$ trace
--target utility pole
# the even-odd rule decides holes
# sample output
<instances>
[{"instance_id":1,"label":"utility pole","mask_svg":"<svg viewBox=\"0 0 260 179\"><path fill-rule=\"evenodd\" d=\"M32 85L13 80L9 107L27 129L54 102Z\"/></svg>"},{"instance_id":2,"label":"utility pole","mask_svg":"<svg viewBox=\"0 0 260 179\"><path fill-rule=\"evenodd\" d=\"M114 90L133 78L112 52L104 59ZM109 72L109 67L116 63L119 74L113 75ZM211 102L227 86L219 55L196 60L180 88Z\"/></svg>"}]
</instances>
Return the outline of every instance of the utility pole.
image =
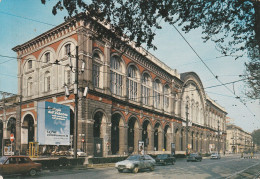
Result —
<instances>
[{"instance_id":1,"label":"utility pole","mask_svg":"<svg viewBox=\"0 0 260 179\"><path fill-rule=\"evenodd\" d=\"M232 137L233 142L232 149L232 154L234 152L235 154L234 145L234 132L232 133L233 135L233 139Z\"/></svg>"},{"instance_id":2,"label":"utility pole","mask_svg":"<svg viewBox=\"0 0 260 179\"><path fill-rule=\"evenodd\" d=\"M4 124L8 122L6 120L6 116L5 101L5 97L6 93L2 92L1 93L1 94L3 98L2 97L3 101L3 120L4 118L2 125L3 123L2 134L2 140L1 138L2 142L2 156L4 156L4 144L5 146L4 142L4 138L5 140L7 136L6 135L5 133L4 135Z\"/></svg>"},{"instance_id":3,"label":"utility pole","mask_svg":"<svg viewBox=\"0 0 260 179\"><path fill-rule=\"evenodd\" d=\"M219 129L220 125L219 126L220 121L218 119L218 155L220 151L220 133Z\"/></svg>"},{"instance_id":4,"label":"utility pole","mask_svg":"<svg viewBox=\"0 0 260 179\"><path fill-rule=\"evenodd\" d=\"M189 115L188 110L188 102L186 105L186 157L188 154L188 113Z\"/></svg>"},{"instance_id":5,"label":"utility pole","mask_svg":"<svg viewBox=\"0 0 260 179\"><path fill-rule=\"evenodd\" d=\"M78 128L78 57L79 59L78 54L78 46L76 46L76 61L75 78L74 90L75 100L75 112L74 117L75 115L74 120L74 158L77 158L77 140L78 130L77 132Z\"/></svg>"}]
</instances>

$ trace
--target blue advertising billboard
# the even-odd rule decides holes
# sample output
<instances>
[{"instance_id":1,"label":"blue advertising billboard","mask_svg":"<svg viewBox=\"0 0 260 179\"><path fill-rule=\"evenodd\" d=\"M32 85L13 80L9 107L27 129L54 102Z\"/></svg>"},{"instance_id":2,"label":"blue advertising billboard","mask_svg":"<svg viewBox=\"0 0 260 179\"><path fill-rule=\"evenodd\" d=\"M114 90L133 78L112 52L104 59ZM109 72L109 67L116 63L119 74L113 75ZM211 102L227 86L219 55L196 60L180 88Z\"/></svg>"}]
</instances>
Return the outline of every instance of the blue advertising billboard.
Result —
<instances>
[{"instance_id":1,"label":"blue advertising billboard","mask_svg":"<svg viewBox=\"0 0 260 179\"><path fill-rule=\"evenodd\" d=\"M38 119L37 123L38 141L39 145L70 145L70 108L67 106L55 103L47 102L48 101L44 101L42 102L38 102L38 108L37 113Z\"/></svg>"}]
</instances>

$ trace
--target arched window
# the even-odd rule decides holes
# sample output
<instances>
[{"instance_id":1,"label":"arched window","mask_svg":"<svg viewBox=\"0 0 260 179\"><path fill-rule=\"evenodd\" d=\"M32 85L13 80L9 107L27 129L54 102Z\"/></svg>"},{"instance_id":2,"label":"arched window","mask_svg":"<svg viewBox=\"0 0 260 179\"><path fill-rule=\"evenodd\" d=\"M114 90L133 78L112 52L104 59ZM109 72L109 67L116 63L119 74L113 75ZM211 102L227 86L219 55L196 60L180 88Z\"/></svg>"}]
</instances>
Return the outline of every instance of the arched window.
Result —
<instances>
[{"instance_id":1,"label":"arched window","mask_svg":"<svg viewBox=\"0 0 260 179\"><path fill-rule=\"evenodd\" d=\"M164 88L163 92L164 90L164 110L168 112L169 111L170 101L170 90L169 85L165 85Z\"/></svg>"},{"instance_id":2,"label":"arched window","mask_svg":"<svg viewBox=\"0 0 260 179\"><path fill-rule=\"evenodd\" d=\"M137 74L137 70L135 66L131 65L128 69L127 84L127 94L128 98L132 100L137 101L137 93L138 89Z\"/></svg>"},{"instance_id":3,"label":"arched window","mask_svg":"<svg viewBox=\"0 0 260 179\"><path fill-rule=\"evenodd\" d=\"M32 60L28 60L28 68L29 70L32 69Z\"/></svg>"},{"instance_id":4,"label":"arched window","mask_svg":"<svg viewBox=\"0 0 260 179\"><path fill-rule=\"evenodd\" d=\"M191 111L191 116L190 120L193 122L195 122L195 103L193 99L191 101L191 109L190 107Z\"/></svg>"},{"instance_id":5,"label":"arched window","mask_svg":"<svg viewBox=\"0 0 260 179\"><path fill-rule=\"evenodd\" d=\"M49 63L50 61L50 52L46 52L48 53L45 53L44 57L44 61L45 63Z\"/></svg>"},{"instance_id":6,"label":"arched window","mask_svg":"<svg viewBox=\"0 0 260 179\"><path fill-rule=\"evenodd\" d=\"M65 79L65 84L68 86L72 84L72 72L68 64L65 68L65 77L64 75Z\"/></svg>"},{"instance_id":7,"label":"arched window","mask_svg":"<svg viewBox=\"0 0 260 179\"><path fill-rule=\"evenodd\" d=\"M100 88L101 87L100 84L101 86L100 82L101 78L100 79L101 75L100 70L101 66L100 61L101 63L101 59L100 56L96 53L94 53L93 58L93 62L92 77L94 87Z\"/></svg>"},{"instance_id":8,"label":"arched window","mask_svg":"<svg viewBox=\"0 0 260 179\"><path fill-rule=\"evenodd\" d=\"M29 77L27 80L27 95L29 96L33 95L33 82L32 77Z\"/></svg>"},{"instance_id":9,"label":"arched window","mask_svg":"<svg viewBox=\"0 0 260 179\"><path fill-rule=\"evenodd\" d=\"M46 73L45 71L44 82L44 90L45 92L49 92L51 88L51 76L49 71L47 71Z\"/></svg>"},{"instance_id":10,"label":"arched window","mask_svg":"<svg viewBox=\"0 0 260 179\"><path fill-rule=\"evenodd\" d=\"M201 122L201 119L199 117L200 111L199 107L199 103L197 101L196 103L195 116L196 123L197 121L200 125Z\"/></svg>"},{"instance_id":11,"label":"arched window","mask_svg":"<svg viewBox=\"0 0 260 179\"><path fill-rule=\"evenodd\" d=\"M122 70L122 66L120 58L117 56L112 56L110 61L111 75L111 91L112 93L117 95L122 96L123 77Z\"/></svg>"},{"instance_id":12,"label":"arched window","mask_svg":"<svg viewBox=\"0 0 260 179\"><path fill-rule=\"evenodd\" d=\"M142 103L146 105L149 105L150 103L150 99L149 101L150 97L151 81L151 80L150 76L146 73L144 73L142 77L142 84L141 88L143 89L141 89L142 95Z\"/></svg>"},{"instance_id":13,"label":"arched window","mask_svg":"<svg viewBox=\"0 0 260 179\"><path fill-rule=\"evenodd\" d=\"M160 108L161 106L161 84L159 80L158 79L154 81L153 88L153 95L154 107L156 108Z\"/></svg>"},{"instance_id":14,"label":"arched window","mask_svg":"<svg viewBox=\"0 0 260 179\"><path fill-rule=\"evenodd\" d=\"M65 55L68 55L71 51L71 44L69 44L71 43L67 44L64 46L65 50L64 49Z\"/></svg>"}]
</instances>

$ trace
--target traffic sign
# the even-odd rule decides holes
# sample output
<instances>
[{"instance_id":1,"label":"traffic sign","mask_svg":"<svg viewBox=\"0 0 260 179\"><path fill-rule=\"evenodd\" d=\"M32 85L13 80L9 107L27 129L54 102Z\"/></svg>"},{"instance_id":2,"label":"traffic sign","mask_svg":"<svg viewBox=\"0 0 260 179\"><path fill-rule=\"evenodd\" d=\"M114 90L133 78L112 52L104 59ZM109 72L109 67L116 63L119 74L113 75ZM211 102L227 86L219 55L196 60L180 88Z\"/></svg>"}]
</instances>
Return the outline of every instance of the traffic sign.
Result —
<instances>
[{"instance_id":1,"label":"traffic sign","mask_svg":"<svg viewBox=\"0 0 260 179\"><path fill-rule=\"evenodd\" d=\"M10 141L13 142L15 138L14 139L14 134L12 132L10 135Z\"/></svg>"},{"instance_id":2,"label":"traffic sign","mask_svg":"<svg viewBox=\"0 0 260 179\"><path fill-rule=\"evenodd\" d=\"M86 140L82 139L82 143L84 143L84 141Z\"/></svg>"}]
</instances>

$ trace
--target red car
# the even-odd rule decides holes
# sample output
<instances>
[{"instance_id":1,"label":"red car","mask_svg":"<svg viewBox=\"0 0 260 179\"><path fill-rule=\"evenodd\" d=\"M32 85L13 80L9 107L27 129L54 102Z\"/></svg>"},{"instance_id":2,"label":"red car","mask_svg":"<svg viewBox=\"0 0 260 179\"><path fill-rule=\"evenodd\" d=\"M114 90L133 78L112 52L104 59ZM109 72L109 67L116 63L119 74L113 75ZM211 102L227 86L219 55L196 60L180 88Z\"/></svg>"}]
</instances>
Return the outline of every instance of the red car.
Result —
<instances>
[{"instance_id":1,"label":"red car","mask_svg":"<svg viewBox=\"0 0 260 179\"><path fill-rule=\"evenodd\" d=\"M30 176L34 176L38 174L41 170L42 169L42 165L40 163L36 163L32 161L29 157L23 156L4 156L0 158L0 174L2 175L21 174L29 174Z\"/></svg>"}]
</instances>

